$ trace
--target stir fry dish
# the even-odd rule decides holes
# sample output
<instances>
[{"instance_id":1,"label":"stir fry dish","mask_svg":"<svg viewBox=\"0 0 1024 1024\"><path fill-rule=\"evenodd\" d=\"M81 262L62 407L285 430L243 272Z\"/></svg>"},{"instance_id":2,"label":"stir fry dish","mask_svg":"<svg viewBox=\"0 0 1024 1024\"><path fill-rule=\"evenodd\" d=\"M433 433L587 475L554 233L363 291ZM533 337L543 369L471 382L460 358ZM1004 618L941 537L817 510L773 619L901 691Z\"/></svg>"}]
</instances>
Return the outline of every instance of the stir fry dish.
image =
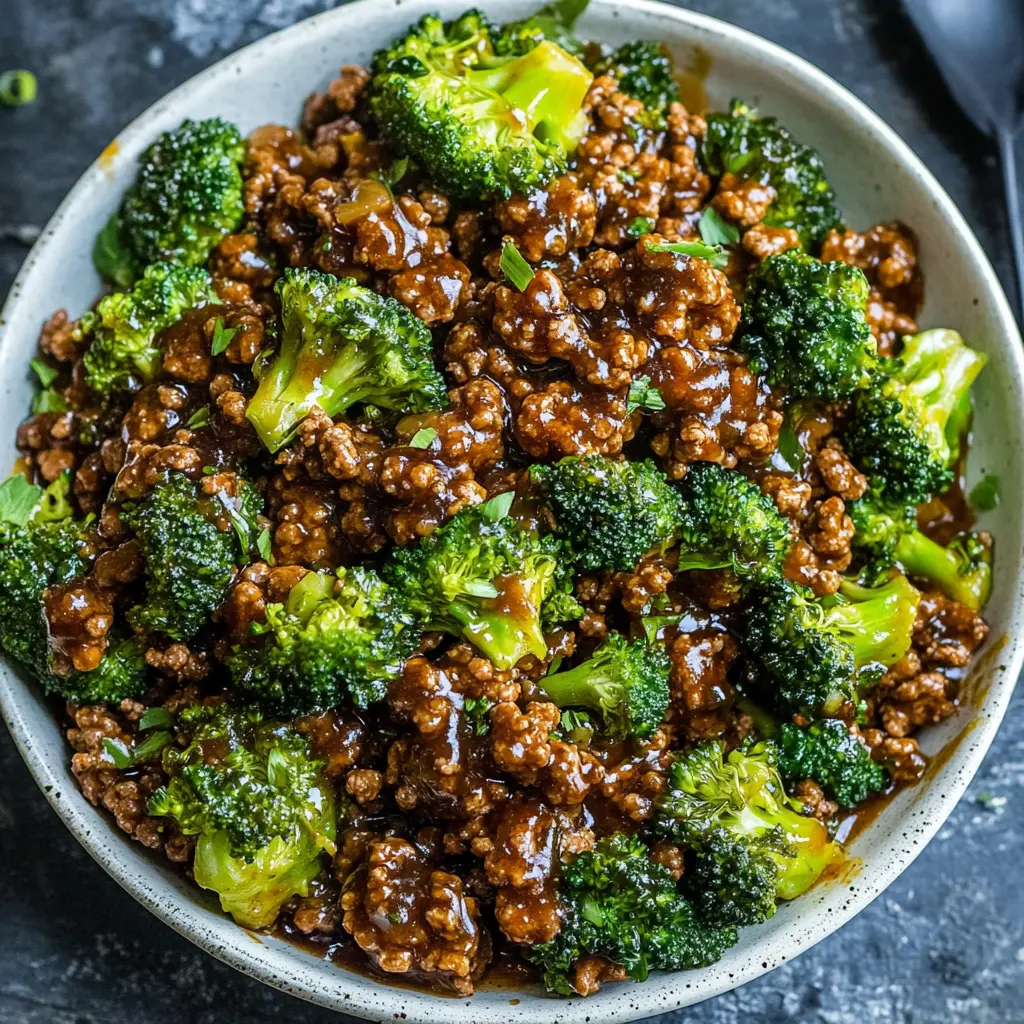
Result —
<instances>
[{"instance_id":1,"label":"stir fry dish","mask_svg":"<svg viewBox=\"0 0 1024 1024\"><path fill-rule=\"evenodd\" d=\"M502 27L471 10L450 23L429 16L305 101L299 128L268 124L247 135L218 117L189 121L153 140L93 250L106 289L90 310L56 311L40 333L32 414L17 430L18 466L0 488L0 647L65 714L72 769L84 795L144 847L164 853L244 928L272 930L326 958L443 993L470 994L495 964L562 996L593 994L603 983L713 965L746 929L837 872L855 819L927 768L914 733L955 713L964 672L985 636L992 538L976 530L960 485L971 419L971 387L986 359L952 328L917 326L923 289L913 233L899 222L848 228L817 152L740 99L716 113L685 108L670 54L653 41L600 46L574 34L578 3L562 2Z\"/></svg>"}]
</instances>

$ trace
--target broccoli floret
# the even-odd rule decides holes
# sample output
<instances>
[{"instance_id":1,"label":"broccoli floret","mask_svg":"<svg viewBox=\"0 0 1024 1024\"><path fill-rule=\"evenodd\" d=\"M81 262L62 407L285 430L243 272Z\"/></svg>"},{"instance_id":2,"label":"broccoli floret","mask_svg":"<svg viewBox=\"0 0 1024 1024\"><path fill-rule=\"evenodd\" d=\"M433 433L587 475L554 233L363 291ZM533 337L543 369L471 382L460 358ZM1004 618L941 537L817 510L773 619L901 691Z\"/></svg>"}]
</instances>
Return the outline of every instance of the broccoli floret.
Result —
<instances>
[{"instance_id":1,"label":"broccoli floret","mask_svg":"<svg viewBox=\"0 0 1024 1024\"><path fill-rule=\"evenodd\" d=\"M840 846L830 841L827 828L815 818L801 814L801 806L786 795L776 764L776 749L772 743L762 743L724 755L723 745L717 741L707 741L674 757L667 790L658 799L652 830L696 851L698 863L707 858L687 887L710 920L751 925L772 915L774 898L792 899L804 893L842 853ZM727 874L730 864L740 869L733 879Z\"/></svg>"},{"instance_id":2,"label":"broccoli floret","mask_svg":"<svg viewBox=\"0 0 1024 1024\"><path fill-rule=\"evenodd\" d=\"M528 653L542 659L547 652L542 626L577 618L583 611L572 597L572 557L562 541L550 535L541 536L520 526L508 513L512 496L511 492L457 513L448 523L415 546L398 549L381 571L387 580L404 592L426 629L443 631L462 637L476 645L500 670L509 669Z\"/></svg>"},{"instance_id":3,"label":"broccoli floret","mask_svg":"<svg viewBox=\"0 0 1024 1024\"><path fill-rule=\"evenodd\" d=\"M49 628L42 599L48 587L67 583L86 574L90 565L85 526L70 518L71 508L53 485L45 491L27 484L29 501L34 496L36 501L17 522L0 521L0 648L37 678L45 690L75 703L100 702L111 703L140 696L145 689L147 670L141 648L115 628L110 635L108 650L97 667L89 671L56 671Z\"/></svg>"},{"instance_id":4,"label":"broccoli floret","mask_svg":"<svg viewBox=\"0 0 1024 1024\"><path fill-rule=\"evenodd\" d=\"M690 902L678 893L673 878L664 867L651 861L647 847L637 838L619 832L601 840L593 850L585 852L563 869L558 888L558 904L563 928L553 941L525 949L526 957L543 969L546 988L564 995L572 995L571 969L582 956L599 955L623 967L630 978L644 982L651 970L675 970L702 967L715 963L737 939L735 928L714 928L697 919Z\"/></svg>"},{"instance_id":5,"label":"broccoli floret","mask_svg":"<svg viewBox=\"0 0 1024 1024\"><path fill-rule=\"evenodd\" d=\"M121 514L122 521L135 535L145 562L147 578L145 600L128 611L127 617L135 629L158 632L178 641L190 641L208 623L211 612L219 606L234 576L236 565L246 564L257 532L256 519L262 510L262 496L250 485L238 477L238 492L234 497L222 491L210 496L183 474L173 473L139 503L125 506Z\"/></svg>"},{"instance_id":6,"label":"broccoli floret","mask_svg":"<svg viewBox=\"0 0 1024 1024\"><path fill-rule=\"evenodd\" d=\"M306 269L287 269L275 286L281 305L281 345L254 369L260 383L245 413L266 446L273 453L289 442L298 424L318 405L333 418L358 404L401 413L423 412L447 405L444 382L432 363L432 336L425 324L394 299L383 297L347 278L339 279L327 273Z\"/></svg>"},{"instance_id":7,"label":"broccoli floret","mask_svg":"<svg viewBox=\"0 0 1024 1024\"><path fill-rule=\"evenodd\" d=\"M563 171L588 121L581 107L593 76L580 61L548 38L521 54L496 55L491 44L491 30L480 12L470 11L448 24L429 14L394 43L373 56L370 105L384 139L403 154L412 157L447 194L466 201L500 197L542 186Z\"/></svg>"},{"instance_id":8,"label":"broccoli floret","mask_svg":"<svg viewBox=\"0 0 1024 1024\"><path fill-rule=\"evenodd\" d=\"M733 100L729 112L709 115L701 152L705 166L713 176L734 175L740 181L750 181L773 188L776 194L763 219L766 224L796 229L805 248L816 252L830 229L842 225L835 195L825 176L821 158L815 151L799 143L774 118L758 116L757 112L738 100Z\"/></svg>"},{"instance_id":9,"label":"broccoli floret","mask_svg":"<svg viewBox=\"0 0 1024 1024\"><path fill-rule=\"evenodd\" d=\"M614 739L649 736L663 721L669 702L668 680L670 661L662 643L649 643L642 639L629 641L620 633L611 633L588 660L573 668L542 677L537 683L546 696L560 707L583 707L599 713L603 722L603 734Z\"/></svg>"},{"instance_id":10,"label":"broccoli floret","mask_svg":"<svg viewBox=\"0 0 1024 1024\"><path fill-rule=\"evenodd\" d=\"M260 710L221 703L189 706L177 716L177 727L186 745L164 749L163 764L171 780L150 798L147 808L149 815L173 818L183 834L197 836L193 869L196 883L219 894L221 906L246 928L263 928L272 924L284 902L295 895L307 895L309 885L322 869L323 853L334 856L335 817L332 789L322 773L322 763L312 758L307 739L289 726L263 720Z\"/></svg>"},{"instance_id":11,"label":"broccoli floret","mask_svg":"<svg viewBox=\"0 0 1024 1024\"><path fill-rule=\"evenodd\" d=\"M598 62L594 69L596 75L610 75L616 79L620 90L643 103L648 110L662 115L669 105L680 98L678 85L674 76L673 59L664 44L651 41L634 41L626 43Z\"/></svg>"},{"instance_id":12,"label":"broccoli floret","mask_svg":"<svg viewBox=\"0 0 1024 1024\"><path fill-rule=\"evenodd\" d=\"M777 908L777 885L779 878L779 866L773 852L785 858L790 848L777 832L768 833L765 841L740 841L725 829L711 831L700 842L700 852L684 875L683 885L684 891L702 920L716 927L741 927L761 923L773 916Z\"/></svg>"},{"instance_id":13,"label":"broccoli floret","mask_svg":"<svg viewBox=\"0 0 1024 1024\"><path fill-rule=\"evenodd\" d=\"M827 719L804 727L789 723L782 724L779 735L779 769L784 778L795 780L810 778L818 782L843 808L852 808L885 789L888 783L887 773L883 767L872 760L871 752L864 742L849 732L843 722L835 719Z\"/></svg>"},{"instance_id":14,"label":"broccoli floret","mask_svg":"<svg viewBox=\"0 0 1024 1024\"><path fill-rule=\"evenodd\" d=\"M858 396L843 435L844 447L858 468L872 477L873 486L891 501L919 503L946 489L953 481L952 463L959 450L959 431L964 425L963 405L969 398L969 388L986 362L986 356L968 347L956 331L936 328L907 338L894 370L886 378Z\"/></svg>"},{"instance_id":15,"label":"broccoli floret","mask_svg":"<svg viewBox=\"0 0 1024 1024\"><path fill-rule=\"evenodd\" d=\"M309 573L291 589L284 604L268 605L262 643L236 647L226 661L236 685L269 711L292 716L349 703L362 708L385 697L388 682L398 676L403 662L417 647L421 635L401 593L381 581L372 570L357 567L338 570L337 574Z\"/></svg>"},{"instance_id":16,"label":"broccoli floret","mask_svg":"<svg viewBox=\"0 0 1024 1024\"><path fill-rule=\"evenodd\" d=\"M673 540L678 527L681 506L678 494L660 470L650 461L612 460L599 455L569 456L552 465L537 465L531 468L531 478L539 484L556 525L556 532L567 540L585 569L629 571L635 567L643 555L654 548L668 546Z\"/></svg>"},{"instance_id":17,"label":"broccoli floret","mask_svg":"<svg viewBox=\"0 0 1024 1024\"><path fill-rule=\"evenodd\" d=\"M210 277L204 269L180 267L167 263L156 263L147 267L131 291L110 294L101 299L96 308L83 316L75 333L76 339L89 343L83 358L86 383L100 398L108 398L124 391L133 391L156 376L161 366L160 332L178 321L186 310L220 302L214 291Z\"/></svg>"},{"instance_id":18,"label":"broccoli floret","mask_svg":"<svg viewBox=\"0 0 1024 1024\"><path fill-rule=\"evenodd\" d=\"M888 502L873 490L846 506L856 531L851 545L864 561L861 578L870 583L886 578L894 565L899 565L908 576L925 580L951 598L978 612L985 606L991 589L992 569L991 549L976 535L967 531L957 534L945 548L918 530L915 505L908 503Z\"/></svg>"},{"instance_id":19,"label":"broccoli floret","mask_svg":"<svg viewBox=\"0 0 1024 1024\"><path fill-rule=\"evenodd\" d=\"M807 590L783 580L762 587L746 612L745 641L759 668L768 674L779 702L786 707L814 714L832 711L855 694L856 688L877 681L884 669L901 658L909 649L920 595L904 576L895 576L880 587L868 588L844 579L836 596L817 599Z\"/></svg>"},{"instance_id":20,"label":"broccoli floret","mask_svg":"<svg viewBox=\"0 0 1024 1024\"><path fill-rule=\"evenodd\" d=\"M869 284L861 269L841 262L824 263L799 250L768 257L749 277L737 339L738 346L748 355L750 369L766 378L771 385L784 388L790 397L833 401L846 398L871 382L882 364L877 356L876 343L864 314L869 292Z\"/></svg>"},{"instance_id":21,"label":"broccoli floret","mask_svg":"<svg viewBox=\"0 0 1024 1024\"><path fill-rule=\"evenodd\" d=\"M679 571L728 568L745 588L781 577L782 565L791 542L791 527L770 498L762 493L759 487L741 474L712 463L696 463L690 466L681 486L682 506L679 535Z\"/></svg>"},{"instance_id":22,"label":"broccoli floret","mask_svg":"<svg viewBox=\"0 0 1024 1024\"><path fill-rule=\"evenodd\" d=\"M572 31L575 22L587 5L588 0L557 0L545 5L534 14L524 19L506 24L492 34L495 53L501 56L522 56L544 40L549 40L571 54L582 59L584 46Z\"/></svg>"},{"instance_id":23,"label":"broccoli floret","mask_svg":"<svg viewBox=\"0 0 1024 1024\"><path fill-rule=\"evenodd\" d=\"M126 193L121 206L100 234L92 254L99 273L126 288L145 265L161 261L190 266L202 266L211 251L224 235L237 229L243 218L242 177L240 167L245 155L245 144L237 128L219 117L196 122L187 119L177 129L162 134L140 157L137 177Z\"/></svg>"}]
</instances>

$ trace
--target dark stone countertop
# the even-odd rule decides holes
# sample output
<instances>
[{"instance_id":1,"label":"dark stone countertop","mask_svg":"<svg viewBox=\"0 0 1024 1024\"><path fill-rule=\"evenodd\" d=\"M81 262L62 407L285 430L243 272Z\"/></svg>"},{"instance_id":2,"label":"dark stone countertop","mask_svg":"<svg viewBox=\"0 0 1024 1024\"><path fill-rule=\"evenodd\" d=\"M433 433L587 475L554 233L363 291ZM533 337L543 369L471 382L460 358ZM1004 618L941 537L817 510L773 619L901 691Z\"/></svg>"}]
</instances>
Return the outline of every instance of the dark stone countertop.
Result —
<instances>
[{"instance_id":1,"label":"dark stone countertop","mask_svg":"<svg viewBox=\"0 0 1024 1024\"><path fill-rule=\"evenodd\" d=\"M733 993L659 1019L666 1024L776 1024L1019 1024L1024 1021L1024 825L1024 697L1020 694L968 795L921 857L884 895L842 930L794 962ZM0 1024L229 1024L296 1017L311 1023L343 1020L251 981L197 950L139 907L91 861L51 812L4 732L0 734ZM27 250L15 237L25 226L42 225L78 175L127 122L171 88L233 48L332 4L323 0L7 0L0 24L0 68L30 67L39 77L40 97L32 107L0 111L0 292L4 293ZM861 97L903 136L932 169L970 221L1005 282L1009 281L1009 254L999 176L991 148L958 113L892 0L700 0L690 6L760 33L816 63Z\"/></svg>"}]
</instances>

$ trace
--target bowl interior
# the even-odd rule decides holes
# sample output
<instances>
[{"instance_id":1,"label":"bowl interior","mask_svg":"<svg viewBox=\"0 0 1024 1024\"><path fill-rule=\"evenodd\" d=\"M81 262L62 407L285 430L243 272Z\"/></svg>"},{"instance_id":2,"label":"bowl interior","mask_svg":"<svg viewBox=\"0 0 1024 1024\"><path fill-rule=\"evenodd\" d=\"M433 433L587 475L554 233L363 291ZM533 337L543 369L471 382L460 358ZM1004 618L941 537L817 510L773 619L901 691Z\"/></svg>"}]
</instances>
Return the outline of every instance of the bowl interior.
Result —
<instances>
[{"instance_id":1,"label":"bowl interior","mask_svg":"<svg viewBox=\"0 0 1024 1024\"><path fill-rule=\"evenodd\" d=\"M1020 666L1020 563L1024 540L1019 505L1010 499L1009 483L1021 479L1022 365L1019 336L990 266L958 213L906 147L847 93L813 68L770 44L711 19L640 0L593 0L580 27L582 35L613 42L636 38L663 39L685 64L698 46L711 60L707 87L715 107L738 95L778 118L821 152L849 224L858 228L898 217L918 232L927 286L922 326L953 326L991 359L976 388L975 441L970 455L969 480L995 472L1004 483L1004 502L982 522L997 538L998 561L988 618L993 628L986 652L968 680L960 714L924 734L922 747L937 757L922 784L899 795L851 845L845 870L758 928L749 930L720 963L707 970L655 977L642 986L613 985L588 1000L554 1001L534 992L484 989L471 1000L445 1000L346 973L272 937L248 935L219 913L214 902L162 861L133 844L84 801L68 770L69 753L54 718L30 687L6 666L0 666L0 697L5 717L34 775L63 819L106 870L154 913L214 954L258 978L316 1002L368 1018L475 1022L632 1020L688 1004L741 984L810 946L855 913L900 873L937 829L967 785L998 725ZM310 20L233 55L171 94L123 132L78 184L35 246L12 292L0 328L0 441L13 460L10 438L27 411L30 389L28 365L43 320L58 307L75 317L88 307L100 286L89 257L92 241L132 177L135 157L156 135L187 117L222 115L246 131L267 122L297 123L305 95L324 86L341 64L360 62L427 9L456 14L469 0L377 4L366 0ZM533 10L533 2L483 3L499 21Z\"/></svg>"}]
</instances>

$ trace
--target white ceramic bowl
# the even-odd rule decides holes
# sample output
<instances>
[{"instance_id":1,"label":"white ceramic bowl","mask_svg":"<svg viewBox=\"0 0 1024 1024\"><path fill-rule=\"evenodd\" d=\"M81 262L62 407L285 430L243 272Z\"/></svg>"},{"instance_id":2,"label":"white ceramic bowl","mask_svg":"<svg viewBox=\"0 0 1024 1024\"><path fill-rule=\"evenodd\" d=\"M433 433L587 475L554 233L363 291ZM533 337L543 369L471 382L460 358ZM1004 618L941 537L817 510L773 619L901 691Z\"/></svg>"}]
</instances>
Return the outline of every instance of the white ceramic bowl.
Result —
<instances>
[{"instance_id":1,"label":"white ceramic bowl","mask_svg":"<svg viewBox=\"0 0 1024 1024\"><path fill-rule=\"evenodd\" d=\"M971 477L995 471L1004 483L1004 502L984 520L998 540L995 586L987 613L992 637L971 676L959 714L921 737L925 751L939 755L921 784L900 794L849 848L849 867L840 878L785 906L766 925L744 931L742 941L711 969L655 976L643 985L613 984L588 1000L554 1001L538 991L483 990L469 1001L437 998L345 972L277 939L244 932L218 911L215 902L160 858L151 856L84 801L69 771L69 752L53 715L15 672L0 666L0 707L28 766L62 820L106 871L154 914L204 949L247 974L316 1003L370 1019L498 1024L635 1020L702 1000L751 980L827 936L887 887L934 835L963 793L993 738L1023 661L1021 565L1024 535L1019 496L1024 370L1019 334L993 271L972 233L941 187L905 144L858 100L810 64L759 38L710 18L643 0L593 0L580 26L582 36L617 42L637 38L663 39L683 59L698 45L713 59L708 91L717 106L736 94L759 105L820 151L849 223L860 228L897 216L918 232L928 294L921 325L955 327L991 358L976 388L975 444L971 451ZM281 31L230 56L171 93L130 125L78 182L42 234L14 285L0 323L0 438L7 447L29 404L28 364L43 318L62 305L74 316L87 308L100 286L89 257L92 241L132 177L136 155L160 132L188 117L225 116L246 131L266 122L297 123L304 96L326 84L341 63L360 62L427 10L456 15L470 0L400 0L387 4L363 0ZM481 3L499 20L522 16L537 6L534 1L506 3Z\"/></svg>"}]
</instances>

